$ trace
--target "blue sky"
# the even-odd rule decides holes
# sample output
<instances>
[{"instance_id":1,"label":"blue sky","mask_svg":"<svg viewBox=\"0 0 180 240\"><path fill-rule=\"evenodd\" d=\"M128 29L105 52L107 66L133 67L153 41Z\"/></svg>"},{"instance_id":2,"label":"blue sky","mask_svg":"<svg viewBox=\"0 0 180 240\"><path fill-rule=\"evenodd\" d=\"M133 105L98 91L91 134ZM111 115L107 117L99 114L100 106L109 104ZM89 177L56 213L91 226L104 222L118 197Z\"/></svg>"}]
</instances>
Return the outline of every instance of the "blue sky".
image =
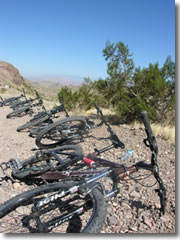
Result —
<instances>
[{"instance_id":1,"label":"blue sky","mask_svg":"<svg viewBox=\"0 0 180 240\"><path fill-rule=\"evenodd\" d=\"M167 56L171 56L175 62L175 2L172 0L27 0L0 0L0 59L9 62L19 69L20 73L29 79L48 75L60 76L71 76L77 78L89 77L93 79L103 78L107 77L107 63L103 57L102 50L105 46L107 40L113 43L121 41L128 45L130 51L133 55L134 62L136 67L146 67L151 63L158 62L161 67L165 61Z\"/></svg>"}]
</instances>

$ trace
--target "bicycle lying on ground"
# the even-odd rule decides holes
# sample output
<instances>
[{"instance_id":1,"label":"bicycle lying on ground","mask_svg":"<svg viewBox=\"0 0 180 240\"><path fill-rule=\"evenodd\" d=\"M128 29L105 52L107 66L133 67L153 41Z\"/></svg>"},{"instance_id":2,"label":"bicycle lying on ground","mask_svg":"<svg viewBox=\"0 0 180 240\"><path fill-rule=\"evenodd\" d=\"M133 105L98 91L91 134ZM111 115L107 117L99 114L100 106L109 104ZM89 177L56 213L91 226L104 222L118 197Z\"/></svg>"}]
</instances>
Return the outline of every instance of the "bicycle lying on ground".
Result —
<instances>
[{"instance_id":1,"label":"bicycle lying on ground","mask_svg":"<svg viewBox=\"0 0 180 240\"><path fill-rule=\"evenodd\" d=\"M43 100L42 99L37 91L35 91L36 95L36 98L35 99L31 99L30 102L28 102L27 106L26 104L18 107L13 111L6 116L8 118L17 117L21 117L28 114L32 114L33 112L33 108L37 106L41 106L43 104ZM35 102L37 99L37 103L34 103L33 105L34 100Z\"/></svg>"},{"instance_id":2,"label":"bicycle lying on ground","mask_svg":"<svg viewBox=\"0 0 180 240\"><path fill-rule=\"evenodd\" d=\"M158 146L150 125L146 111L142 114L143 118L147 137L144 141L145 145L152 151L151 163L145 163L144 160L130 166L119 164L99 158L97 150L93 153L84 158L84 162L90 166L88 171L52 172L48 172L44 174L44 179L63 180L69 180L51 184L44 185L18 195L0 206L0 232L22 232L40 233L59 232L73 233L77 232L96 233L100 232L105 220L107 206L106 199L116 195L119 191L118 186L118 182L123 180L127 177L131 179L135 179L130 175L142 169L149 171L154 176L160 188L156 191L160 198L161 207L160 210L164 215L166 206L166 190L162 180L159 175L159 170L157 160L158 150ZM109 177L112 181L112 188L110 191L106 191L104 184L98 180L105 178L103 177ZM79 181L71 181L72 176L83 175L85 176ZM99 169L98 165L106 167L105 169Z\"/></svg>"},{"instance_id":3,"label":"bicycle lying on ground","mask_svg":"<svg viewBox=\"0 0 180 240\"><path fill-rule=\"evenodd\" d=\"M1 96L1 100L3 101L3 105L5 106L9 106L9 105L13 104L14 101L20 101L21 98L26 98L24 94L20 94L22 95L15 97L11 97L4 99L3 100Z\"/></svg>"},{"instance_id":4,"label":"bicycle lying on ground","mask_svg":"<svg viewBox=\"0 0 180 240\"><path fill-rule=\"evenodd\" d=\"M105 119L103 114L97 104L94 104L97 111L97 113L100 119L100 122L96 124L95 122L86 117L76 116L72 116L55 122L51 124L47 127L42 130L36 137L36 144L40 149L51 148L64 144L71 144L74 142L81 141L82 138L90 132L90 130L101 126L105 124L109 130L110 131L112 130L109 125Z\"/></svg>"},{"instance_id":5,"label":"bicycle lying on ground","mask_svg":"<svg viewBox=\"0 0 180 240\"><path fill-rule=\"evenodd\" d=\"M34 129L30 131L30 135L32 135L33 136L38 134L42 129L46 127L52 123L53 123L53 119L56 118L56 114L60 112L64 112L67 118L69 115L64 105L64 103L62 97L59 97L59 101L61 105L56 107L55 109L49 110L47 111L44 105L42 105L42 107L43 111L35 115L30 121L23 125L17 128L17 131L21 131L26 129L28 128L29 130L33 128Z\"/></svg>"},{"instance_id":6,"label":"bicycle lying on ground","mask_svg":"<svg viewBox=\"0 0 180 240\"><path fill-rule=\"evenodd\" d=\"M30 99L28 99L25 93L25 91L23 88L23 93L25 100L22 101L21 99L11 102L10 106L9 104L10 108L12 108L14 110L18 109L27 105L30 103L31 103L37 99L28 98ZM39 96L38 92L35 90L36 96Z\"/></svg>"}]
</instances>

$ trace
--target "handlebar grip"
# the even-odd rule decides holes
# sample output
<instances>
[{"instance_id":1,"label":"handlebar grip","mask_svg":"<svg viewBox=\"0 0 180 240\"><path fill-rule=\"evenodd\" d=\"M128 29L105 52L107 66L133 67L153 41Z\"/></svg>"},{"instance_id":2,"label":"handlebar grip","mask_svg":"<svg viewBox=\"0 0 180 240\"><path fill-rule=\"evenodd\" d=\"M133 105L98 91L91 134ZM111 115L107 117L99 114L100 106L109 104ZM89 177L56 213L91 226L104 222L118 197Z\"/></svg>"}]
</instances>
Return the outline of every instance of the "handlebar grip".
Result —
<instances>
[{"instance_id":1,"label":"handlebar grip","mask_svg":"<svg viewBox=\"0 0 180 240\"><path fill-rule=\"evenodd\" d=\"M113 135L111 132L111 137L113 141L113 142L117 148L118 146L122 149L126 148L125 147L125 144L122 142L120 140L117 135L113 133Z\"/></svg>"},{"instance_id":2,"label":"handlebar grip","mask_svg":"<svg viewBox=\"0 0 180 240\"><path fill-rule=\"evenodd\" d=\"M144 125L148 135L148 137L153 136L152 127L151 129L150 121L148 115L149 114L145 111L141 113Z\"/></svg>"},{"instance_id":3,"label":"handlebar grip","mask_svg":"<svg viewBox=\"0 0 180 240\"><path fill-rule=\"evenodd\" d=\"M97 111L97 112L100 116L104 123L107 124L104 118L104 116L101 109L100 109L98 105L94 102L94 105Z\"/></svg>"},{"instance_id":4,"label":"handlebar grip","mask_svg":"<svg viewBox=\"0 0 180 240\"><path fill-rule=\"evenodd\" d=\"M64 110L63 106L62 105L57 107L56 108L51 110L51 114L55 114Z\"/></svg>"},{"instance_id":5,"label":"handlebar grip","mask_svg":"<svg viewBox=\"0 0 180 240\"><path fill-rule=\"evenodd\" d=\"M98 105L94 102L94 105L98 112L102 112L101 111Z\"/></svg>"}]
</instances>

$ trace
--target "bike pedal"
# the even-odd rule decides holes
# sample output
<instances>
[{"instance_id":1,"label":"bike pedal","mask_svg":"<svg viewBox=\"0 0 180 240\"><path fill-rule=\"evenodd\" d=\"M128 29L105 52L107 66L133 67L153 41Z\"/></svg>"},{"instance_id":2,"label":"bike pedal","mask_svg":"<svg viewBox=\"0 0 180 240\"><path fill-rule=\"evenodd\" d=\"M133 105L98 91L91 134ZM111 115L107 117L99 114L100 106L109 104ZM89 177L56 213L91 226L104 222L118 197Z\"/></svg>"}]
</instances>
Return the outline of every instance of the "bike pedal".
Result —
<instances>
[{"instance_id":1,"label":"bike pedal","mask_svg":"<svg viewBox=\"0 0 180 240\"><path fill-rule=\"evenodd\" d=\"M20 161L18 160L20 159L14 158L12 159L10 159L8 163L9 163L9 167L12 169L18 169L18 170L22 168L22 165Z\"/></svg>"}]
</instances>

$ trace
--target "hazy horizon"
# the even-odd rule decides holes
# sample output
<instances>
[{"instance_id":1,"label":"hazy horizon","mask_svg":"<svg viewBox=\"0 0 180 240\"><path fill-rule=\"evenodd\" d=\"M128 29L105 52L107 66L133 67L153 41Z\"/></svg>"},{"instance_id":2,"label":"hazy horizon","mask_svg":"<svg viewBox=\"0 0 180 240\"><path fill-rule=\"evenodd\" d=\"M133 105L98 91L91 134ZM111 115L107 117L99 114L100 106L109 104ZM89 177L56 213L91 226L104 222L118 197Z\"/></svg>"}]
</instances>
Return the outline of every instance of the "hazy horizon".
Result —
<instances>
[{"instance_id":1,"label":"hazy horizon","mask_svg":"<svg viewBox=\"0 0 180 240\"><path fill-rule=\"evenodd\" d=\"M45 75L40 75L34 76L36 75L27 76L23 76L24 78L29 80L33 82L45 82L60 83L68 85L78 85L83 83L84 81L84 77L79 76L65 75L45 74L47 75L43 74Z\"/></svg>"}]
</instances>

